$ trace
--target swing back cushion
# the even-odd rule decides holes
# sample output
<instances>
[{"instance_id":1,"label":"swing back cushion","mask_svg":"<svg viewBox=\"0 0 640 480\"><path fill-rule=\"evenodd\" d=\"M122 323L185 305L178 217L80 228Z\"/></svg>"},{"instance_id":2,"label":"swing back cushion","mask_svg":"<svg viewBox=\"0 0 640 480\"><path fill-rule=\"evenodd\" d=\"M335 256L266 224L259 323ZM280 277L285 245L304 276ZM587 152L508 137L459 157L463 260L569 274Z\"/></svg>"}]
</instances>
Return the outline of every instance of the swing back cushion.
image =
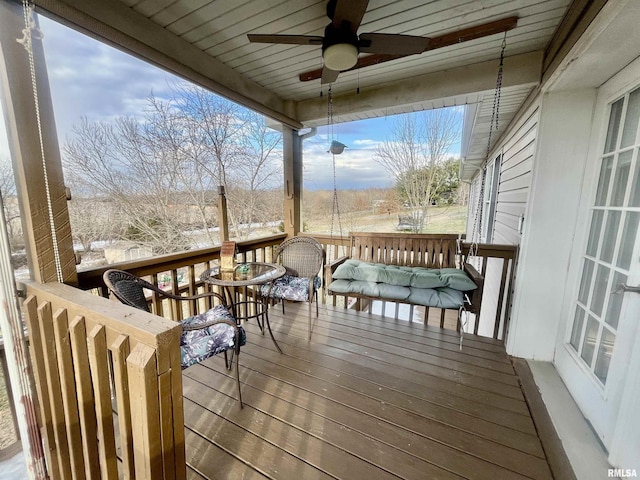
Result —
<instances>
[{"instance_id":1,"label":"swing back cushion","mask_svg":"<svg viewBox=\"0 0 640 480\"><path fill-rule=\"evenodd\" d=\"M465 304L465 296L470 299L465 308L474 312L479 311L479 304L482 294L483 279L471 265L465 265L464 269L458 268L456 261L457 235L449 234L409 234L356 232L350 234L351 246L351 257L343 257L326 266L325 273L329 293L349 296L371 298L448 309L457 309Z\"/></svg>"},{"instance_id":2,"label":"swing back cushion","mask_svg":"<svg viewBox=\"0 0 640 480\"><path fill-rule=\"evenodd\" d=\"M337 268L332 277L331 290L337 293L357 293L368 297L402 301L407 301L414 304L444 308L457 308L463 305L463 292L472 291L478 287L462 270L456 268L432 269L417 267L388 265L365 262L349 259Z\"/></svg>"}]
</instances>

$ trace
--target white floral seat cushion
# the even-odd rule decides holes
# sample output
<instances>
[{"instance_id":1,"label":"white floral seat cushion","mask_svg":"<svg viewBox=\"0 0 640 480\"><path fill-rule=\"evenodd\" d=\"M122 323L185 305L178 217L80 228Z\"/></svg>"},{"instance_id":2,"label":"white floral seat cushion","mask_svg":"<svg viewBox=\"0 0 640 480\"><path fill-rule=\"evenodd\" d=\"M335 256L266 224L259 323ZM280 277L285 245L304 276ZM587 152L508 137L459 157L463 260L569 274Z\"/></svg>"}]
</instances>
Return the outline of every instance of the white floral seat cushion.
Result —
<instances>
[{"instance_id":1,"label":"white floral seat cushion","mask_svg":"<svg viewBox=\"0 0 640 480\"><path fill-rule=\"evenodd\" d=\"M285 275L273 282L273 287L269 284L262 285L260 289L261 294L266 297L296 301L309 301L309 286L311 279L304 277L300 277L289 275ZM314 277L314 290L320 289L322 282L320 277Z\"/></svg>"},{"instance_id":2,"label":"white floral seat cushion","mask_svg":"<svg viewBox=\"0 0 640 480\"><path fill-rule=\"evenodd\" d=\"M217 354L235 348L235 331L233 327L224 323L218 323L202 329L188 330L182 332L181 339L181 364L183 369ZM235 323L234 317L229 312L223 305L219 305L201 314L187 318L181 321L182 326L191 326L222 319L231 321ZM240 331L240 345L246 344L246 333L242 327L238 327Z\"/></svg>"}]
</instances>

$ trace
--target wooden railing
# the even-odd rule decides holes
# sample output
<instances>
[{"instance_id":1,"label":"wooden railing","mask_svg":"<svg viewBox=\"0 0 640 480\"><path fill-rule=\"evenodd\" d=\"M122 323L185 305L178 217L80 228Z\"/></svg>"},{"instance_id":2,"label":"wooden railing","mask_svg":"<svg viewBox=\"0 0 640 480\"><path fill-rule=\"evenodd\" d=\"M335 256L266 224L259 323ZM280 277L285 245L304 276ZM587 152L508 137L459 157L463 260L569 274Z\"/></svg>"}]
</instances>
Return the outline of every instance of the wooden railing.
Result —
<instances>
[{"instance_id":1,"label":"wooden railing","mask_svg":"<svg viewBox=\"0 0 640 480\"><path fill-rule=\"evenodd\" d=\"M185 478L186 474L181 366L180 361L180 326L174 322L151 315L63 284L40 284L28 282L25 287L26 298L23 307L29 330L31 353L45 446L45 454L50 476L55 479L86 478Z\"/></svg>"},{"instance_id":2,"label":"wooden railing","mask_svg":"<svg viewBox=\"0 0 640 480\"><path fill-rule=\"evenodd\" d=\"M157 285L161 284L176 294L186 293L191 295L202 291L205 287L199 279L200 273L219 258L220 247L196 250L141 260L124 262L77 272L81 289L98 289L103 296L107 296L102 279L102 273L108 268L119 268L148 279ZM517 246L507 245L479 244L477 248L477 257L471 260L478 268L485 279L485 284L482 302L482 313L480 319L471 316L467 326L467 331L486 336L504 340L508 331L510 313L513 278L517 256ZM238 243L239 256L237 261L271 261L276 247L286 238L285 233ZM307 233L300 234L313 237L321 243L326 253L326 261L331 262L342 256L350 254L351 244L348 236ZM154 313L177 320L193 312L183 312L162 304L155 298L150 301ZM458 263L464 262L469 251L469 243L461 242ZM336 297L332 295L329 301L323 289L320 293L321 301L336 304ZM413 309L408 316L413 317ZM428 317L426 310L424 318Z\"/></svg>"},{"instance_id":3,"label":"wooden railing","mask_svg":"<svg viewBox=\"0 0 640 480\"><path fill-rule=\"evenodd\" d=\"M107 268L121 268L165 286L177 294L185 292L196 293L205 288L199 278L200 273L219 258L220 246L83 270L78 275L81 290L62 284L26 283L23 310L27 321L47 464L51 478L186 478L182 384L180 357L180 325L171 321L183 318L187 313L152 298L152 310L161 318L100 297L108 295L101 276ZM287 235L281 234L238 243L238 261L272 261L274 250ZM99 296L83 290L95 290Z\"/></svg>"},{"instance_id":4,"label":"wooden railing","mask_svg":"<svg viewBox=\"0 0 640 480\"><path fill-rule=\"evenodd\" d=\"M220 252L220 246L210 248L194 250L144 259L117 263L83 270L78 272L79 288L84 290L97 289L102 296L109 296L102 278L103 272L110 268L125 270L137 276L145 278L154 284L170 290L173 294L184 294L193 295L203 291L207 288L200 279L200 274L219 260ZM257 261L271 261L276 247L286 238L286 234L279 234L237 243L238 253L238 262ZM176 320L180 320L186 315L195 315L195 305L191 305L189 311L184 312L173 305L168 305L166 300L164 304L155 296L151 301L152 312Z\"/></svg>"},{"instance_id":5,"label":"wooden railing","mask_svg":"<svg viewBox=\"0 0 640 480\"><path fill-rule=\"evenodd\" d=\"M473 333L488 336L506 341L510 320L514 282L516 272L518 252L518 245L486 244L477 244L476 258L469 258L468 261L475 265L477 259L480 266L479 271L485 279L483 297L483 306L481 319L473 318ZM470 244L465 242L460 246L463 253L463 260L467 260L466 255L470 250Z\"/></svg>"},{"instance_id":6,"label":"wooden railing","mask_svg":"<svg viewBox=\"0 0 640 480\"><path fill-rule=\"evenodd\" d=\"M310 233L300 234L302 235L309 236L314 238L323 245L326 256L326 262L329 263L343 256L350 254L350 249L351 245L349 236L337 236L322 234Z\"/></svg>"}]
</instances>

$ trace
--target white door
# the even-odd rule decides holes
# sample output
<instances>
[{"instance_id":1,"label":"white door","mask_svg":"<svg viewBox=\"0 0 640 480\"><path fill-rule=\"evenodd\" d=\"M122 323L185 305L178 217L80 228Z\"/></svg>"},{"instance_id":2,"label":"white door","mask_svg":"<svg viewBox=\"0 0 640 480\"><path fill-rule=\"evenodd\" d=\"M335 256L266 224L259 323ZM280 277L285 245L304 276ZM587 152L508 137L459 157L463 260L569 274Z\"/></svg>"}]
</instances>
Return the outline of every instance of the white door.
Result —
<instances>
[{"instance_id":1,"label":"white door","mask_svg":"<svg viewBox=\"0 0 640 480\"><path fill-rule=\"evenodd\" d=\"M630 359L639 357L640 292L625 291L625 287L635 287L640 285L640 134L640 66L629 68L605 84L599 91L593 127L591 153L585 173L581 214L584 219L582 233L578 230L574 244L575 289L569 301L567 328L556 349L555 364L572 395L608 450L616 440L617 422L630 375L638 375L640 365L629 365Z\"/></svg>"}]
</instances>

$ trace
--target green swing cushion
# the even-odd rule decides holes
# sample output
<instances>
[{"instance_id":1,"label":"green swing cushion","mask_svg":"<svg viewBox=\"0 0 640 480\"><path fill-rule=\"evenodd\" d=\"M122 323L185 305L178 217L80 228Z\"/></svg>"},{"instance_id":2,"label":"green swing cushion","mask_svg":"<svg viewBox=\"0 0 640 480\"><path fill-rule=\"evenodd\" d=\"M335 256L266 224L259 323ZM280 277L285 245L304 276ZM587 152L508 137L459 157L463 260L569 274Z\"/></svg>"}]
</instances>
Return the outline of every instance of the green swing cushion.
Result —
<instances>
[{"instance_id":1,"label":"green swing cushion","mask_svg":"<svg viewBox=\"0 0 640 480\"><path fill-rule=\"evenodd\" d=\"M464 271L455 268L431 269L420 267L407 267L364 262L350 258L337 268L333 275L333 281L329 286L330 291L341 294L355 294L368 297L407 302L414 304L442 308L457 308L463 305L464 300L463 292L474 290L477 286L467 275Z\"/></svg>"}]
</instances>

